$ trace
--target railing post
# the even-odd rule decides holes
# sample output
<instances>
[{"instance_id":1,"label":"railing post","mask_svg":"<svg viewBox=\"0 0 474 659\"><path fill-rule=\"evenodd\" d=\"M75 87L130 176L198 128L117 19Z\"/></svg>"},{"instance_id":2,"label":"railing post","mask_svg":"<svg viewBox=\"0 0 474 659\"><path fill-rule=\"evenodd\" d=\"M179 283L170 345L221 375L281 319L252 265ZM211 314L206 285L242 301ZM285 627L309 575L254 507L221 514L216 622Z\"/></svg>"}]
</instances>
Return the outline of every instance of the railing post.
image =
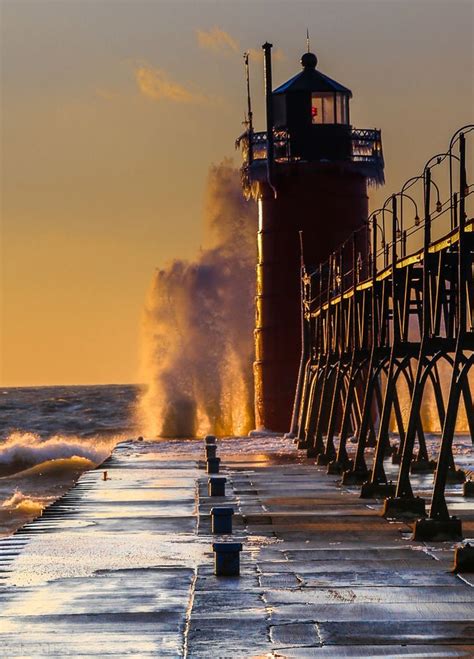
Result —
<instances>
[{"instance_id":1,"label":"railing post","mask_svg":"<svg viewBox=\"0 0 474 659\"><path fill-rule=\"evenodd\" d=\"M325 380L318 422L316 429L316 440L315 445L322 448L317 457L316 465L326 465L337 457L334 445L334 435L338 418L339 401L343 384L342 370L341 366L345 349L344 343L345 337L345 321L343 303L344 281L344 261L343 254L345 243L343 243L334 256L335 272L335 298L339 297L339 302L333 305L333 334L328 354L328 369L325 375ZM324 447L324 435L326 435L326 444Z\"/></svg>"},{"instance_id":2,"label":"railing post","mask_svg":"<svg viewBox=\"0 0 474 659\"><path fill-rule=\"evenodd\" d=\"M309 324L306 318L307 285L306 280L306 273L304 261L303 242L303 232L299 231L301 256L300 265L300 276L301 326L301 355L296 389L292 415L289 432L289 437L294 437L297 431L297 427L301 402L303 387L303 382L306 370L306 366L310 352L310 347Z\"/></svg>"},{"instance_id":3,"label":"railing post","mask_svg":"<svg viewBox=\"0 0 474 659\"><path fill-rule=\"evenodd\" d=\"M352 288L352 297L348 299L347 303L349 308L348 319L349 326L346 346L347 350L352 352L351 357L347 387L342 410L339 437L339 445L335 458L328 466L328 473L333 474L341 473L347 468L351 466L351 462L348 458L346 447L347 438L352 406L353 404L356 386L355 381L356 357L358 350L358 338L357 315L356 296L357 278L356 274L357 262L357 232L355 230L352 236L352 263L353 267ZM328 430L328 442L331 435Z\"/></svg>"},{"instance_id":4,"label":"railing post","mask_svg":"<svg viewBox=\"0 0 474 659\"><path fill-rule=\"evenodd\" d=\"M458 225L458 218L457 214L458 210L458 194L454 193L452 197L452 229L456 228Z\"/></svg>"},{"instance_id":5,"label":"railing post","mask_svg":"<svg viewBox=\"0 0 474 659\"><path fill-rule=\"evenodd\" d=\"M342 353L344 349L345 325L344 312L342 303L344 290L344 257L343 253L344 249L344 244L339 250L339 260L340 282L340 288L339 293L341 298L340 303L340 314L339 329L340 353Z\"/></svg>"},{"instance_id":6,"label":"railing post","mask_svg":"<svg viewBox=\"0 0 474 659\"><path fill-rule=\"evenodd\" d=\"M322 306L323 281L323 268L321 263L318 267L318 284L319 282L318 291L318 306ZM318 317L318 332L316 345L319 353L322 346L322 313L320 313Z\"/></svg>"},{"instance_id":7,"label":"railing post","mask_svg":"<svg viewBox=\"0 0 474 659\"><path fill-rule=\"evenodd\" d=\"M374 216L372 223L372 296L371 300L372 304L372 317L371 321L372 327L372 344L374 345L377 339L378 331L377 305L375 291L376 291L377 273L377 216Z\"/></svg>"},{"instance_id":8,"label":"railing post","mask_svg":"<svg viewBox=\"0 0 474 659\"><path fill-rule=\"evenodd\" d=\"M398 342L400 338L399 313L397 295L396 275L397 255L397 226L398 222L397 213L397 198L395 194L392 197L392 272L392 290L393 312L393 343Z\"/></svg>"},{"instance_id":9,"label":"railing post","mask_svg":"<svg viewBox=\"0 0 474 659\"><path fill-rule=\"evenodd\" d=\"M422 288L423 293L422 308L422 328L423 336L427 338L430 331L429 294L429 269L428 265L429 255L429 248L431 241L431 219L430 210L431 188L431 171L428 167L425 172L424 191L424 234Z\"/></svg>"},{"instance_id":10,"label":"railing post","mask_svg":"<svg viewBox=\"0 0 474 659\"><path fill-rule=\"evenodd\" d=\"M465 234L465 206L466 184L465 153L465 138L461 132L459 140L460 148L459 232L458 245L457 282L457 315L456 348L453 362L451 379L440 447L438 456L429 521L420 520L415 527L414 539L430 539L436 533L443 533L452 538L462 538L462 528L461 521L455 517L450 517L445 498L445 490L448 472L452 461L452 446L458 409L462 383L460 376L463 366L462 361L464 349L464 339L466 327L466 309Z\"/></svg>"},{"instance_id":11,"label":"railing post","mask_svg":"<svg viewBox=\"0 0 474 659\"><path fill-rule=\"evenodd\" d=\"M400 243L400 247L401 257L405 257L404 246L403 236L404 232L403 230L404 224L403 216L404 200L404 194L400 192L400 197L399 220L399 227Z\"/></svg>"},{"instance_id":12,"label":"railing post","mask_svg":"<svg viewBox=\"0 0 474 659\"><path fill-rule=\"evenodd\" d=\"M466 328L466 316L467 306L466 283L467 280L465 250L466 252L465 239L465 226L466 222L465 201L467 184L465 154L465 137L462 132L459 137L460 178L459 201L459 239L458 246L459 250L458 269L459 320L458 334L464 332Z\"/></svg>"},{"instance_id":13,"label":"railing post","mask_svg":"<svg viewBox=\"0 0 474 659\"><path fill-rule=\"evenodd\" d=\"M379 426L377 436L377 442L370 480L361 485L361 498L371 498L375 494L392 497L396 490L392 482L388 484L383 465L383 461L387 450L390 446L389 432L391 411L396 394L396 383L397 375L395 369L395 361L400 341L400 332L397 281L397 228L398 224L397 209L397 197L394 193L391 198L392 204L392 239L391 270L392 280L391 284L392 292L392 344L390 354L390 358Z\"/></svg>"},{"instance_id":14,"label":"railing post","mask_svg":"<svg viewBox=\"0 0 474 659\"><path fill-rule=\"evenodd\" d=\"M431 238L430 198L431 190L431 172L428 167L424 173L424 233L422 279L422 311L420 347L410 405L410 409L405 439L401 448L401 460L395 497L387 500L384 509L384 514L389 517L403 515L409 512L421 516L425 515L425 500L419 497L414 497L410 481L410 469L412 462L415 438L417 428L421 424L420 411L424 387L422 376L426 363L425 346L429 338L431 325L429 282L430 273L429 260L429 249ZM427 461L427 456L423 456L423 460Z\"/></svg>"}]
</instances>

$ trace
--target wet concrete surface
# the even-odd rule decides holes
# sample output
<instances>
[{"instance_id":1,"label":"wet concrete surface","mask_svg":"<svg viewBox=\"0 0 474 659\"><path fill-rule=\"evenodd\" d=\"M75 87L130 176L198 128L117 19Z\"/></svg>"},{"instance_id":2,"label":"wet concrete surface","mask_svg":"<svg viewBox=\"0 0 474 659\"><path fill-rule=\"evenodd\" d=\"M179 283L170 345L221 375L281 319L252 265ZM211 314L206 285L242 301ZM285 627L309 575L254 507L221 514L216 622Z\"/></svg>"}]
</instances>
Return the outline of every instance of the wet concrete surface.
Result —
<instances>
[{"instance_id":1,"label":"wet concrete surface","mask_svg":"<svg viewBox=\"0 0 474 659\"><path fill-rule=\"evenodd\" d=\"M337 476L329 476L283 438L256 438L219 441L219 453L227 480L226 497L207 497L207 476L202 468L203 446L200 442L123 443L103 468L84 474L78 484L39 518L9 538L0 540L0 657L176 656L199 657L275 656L288 657L474 657L474 575L452 573L453 543L414 543L410 538L410 524L383 520L380 501L358 498L358 487L341 487ZM211 544L216 539L242 540L241 577L214 577ZM213 506L230 505L235 509L233 536L211 536L209 512ZM459 485L449 485L449 505L463 520L465 532L474 527L474 508ZM415 489L429 497L430 476L412 476ZM458 457L459 466L469 466L466 451ZM107 469L109 480L102 480L103 469Z\"/></svg>"}]
</instances>

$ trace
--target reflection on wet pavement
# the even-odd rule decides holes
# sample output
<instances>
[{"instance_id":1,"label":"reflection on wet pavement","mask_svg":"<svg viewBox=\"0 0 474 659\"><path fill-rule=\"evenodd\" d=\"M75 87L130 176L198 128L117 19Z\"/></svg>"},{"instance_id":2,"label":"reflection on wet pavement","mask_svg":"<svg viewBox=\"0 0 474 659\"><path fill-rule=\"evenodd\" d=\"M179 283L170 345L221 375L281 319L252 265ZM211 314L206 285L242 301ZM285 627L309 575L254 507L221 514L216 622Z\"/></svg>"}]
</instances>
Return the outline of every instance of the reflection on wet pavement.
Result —
<instances>
[{"instance_id":1,"label":"reflection on wet pavement","mask_svg":"<svg viewBox=\"0 0 474 659\"><path fill-rule=\"evenodd\" d=\"M359 499L357 488L341 488L336 477L328 476L283 438L231 439L218 444L228 488L225 499L207 497L207 477L202 469L203 448L200 442L122 443L104 467L84 474L75 488L14 536L0 540L0 656L173 656L206 657L263 656L404 657L474 656L474 592L469 575L453 576L451 543L417 544L409 539L410 526L402 522L389 523L380 516L379 502ZM209 508L224 503L235 509L233 538L243 541L240 578L218 578L213 575ZM451 509L461 516L467 533L474 531L474 506L461 496L461 485L450 485L448 501ZM418 491L429 490L427 476L414 476L413 481ZM460 451L459 466L468 466L469 453ZM104 468L108 471L108 480L101 479Z\"/></svg>"}]
</instances>

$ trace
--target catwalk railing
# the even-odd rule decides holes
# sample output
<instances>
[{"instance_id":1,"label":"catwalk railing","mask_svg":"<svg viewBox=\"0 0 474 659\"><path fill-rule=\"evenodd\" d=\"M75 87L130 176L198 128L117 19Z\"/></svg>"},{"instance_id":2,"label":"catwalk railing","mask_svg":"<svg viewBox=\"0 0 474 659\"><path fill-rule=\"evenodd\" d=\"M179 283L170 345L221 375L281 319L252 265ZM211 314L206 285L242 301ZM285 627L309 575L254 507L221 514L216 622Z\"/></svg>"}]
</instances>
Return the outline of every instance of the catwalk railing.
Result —
<instances>
[{"instance_id":1,"label":"catwalk railing","mask_svg":"<svg viewBox=\"0 0 474 659\"><path fill-rule=\"evenodd\" d=\"M390 196L382 207L371 214L366 224L313 272L302 271L303 350L291 429L301 447L320 464L328 465L328 473L340 473L345 484L362 484L361 497L385 497L385 515L394 518L410 515L420 517L415 526L415 538L462 537L461 521L449 515L445 495L447 480L464 480L464 473L455 468L452 449L461 398L464 403L470 434L474 440L474 413L469 375L474 359L474 223L471 212L473 187L468 181L466 161L469 140L474 137L474 124L456 131L446 152L432 157L418 176L411 177L397 193ZM429 382L432 388L441 433L436 460L430 460L421 403ZM431 504L427 520L424 499L414 495L410 473L435 470ZM397 484L388 481L383 462L389 454L398 468ZM409 398L409 412L403 414L401 395ZM413 209L414 221L407 227L407 204ZM348 439L355 437L355 454L349 455ZM375 448L371 468L367 467L369 447ZM440 373L449 370L449 384L444 386ZM387 237L386 215L390 217L390 241ZM390 433L393 423L398 433Z\"/></svg>"}]
</instances>

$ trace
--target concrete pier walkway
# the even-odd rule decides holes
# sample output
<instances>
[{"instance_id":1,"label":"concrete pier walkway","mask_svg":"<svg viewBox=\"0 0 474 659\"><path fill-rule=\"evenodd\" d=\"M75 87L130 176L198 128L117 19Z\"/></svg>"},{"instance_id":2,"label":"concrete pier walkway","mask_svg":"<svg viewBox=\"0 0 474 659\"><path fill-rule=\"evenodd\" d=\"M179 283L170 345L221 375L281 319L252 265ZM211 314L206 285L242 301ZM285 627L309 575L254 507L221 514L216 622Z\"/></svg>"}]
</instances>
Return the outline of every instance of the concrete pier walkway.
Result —
<instances>
[{"instance_id":1,"label":"concrete pier walkway","mask_svg":"<svg viewBox=\"0 0 474 659\"><path fill-rule=\"evenodd\" d=\"M176 656L199 657L269 656L315 657L437 657L474 656L474 575L451 573L453 554L451 543L413 543L408 524L383 520L378 501L360 499L356 488L341 488L338 477L328 476L281 437L220 441L219 453L228 482L226 499L207 497L207 477L199 465L203 450L202 442L123 443L101 469L84 474L75 488L14 536L0 541L0 657ZM241 578L217 578L213 574L209 509L225 503L235 508L233 537L242 541ZM474 510L457 485L451 485L449 508L463 519L465 536L474 536ZM421 493L433 476L416 476L413 483Z\"/></svg>"}]
</instances>

